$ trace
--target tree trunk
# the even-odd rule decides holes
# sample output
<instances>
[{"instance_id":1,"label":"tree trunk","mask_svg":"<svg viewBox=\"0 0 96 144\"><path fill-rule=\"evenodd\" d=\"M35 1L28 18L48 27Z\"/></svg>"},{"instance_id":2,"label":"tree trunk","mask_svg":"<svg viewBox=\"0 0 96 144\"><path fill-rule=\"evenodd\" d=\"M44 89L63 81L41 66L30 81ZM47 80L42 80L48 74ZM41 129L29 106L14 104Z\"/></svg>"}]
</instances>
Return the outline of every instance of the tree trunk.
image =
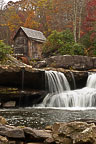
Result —
<instances>
[{"instance_id":1,"label":"tree trunk","mask_svg":"<svg viewBox=\"0 0 96 144\"><path fill-rule=\"evenodd\" d=\"M76 37L77 29L77 0L74 0L73 11L74 9L73 20L73 29L74 37L74 41L77 42L77 35Z\"/></svg>"},{"instance_id":2,"label":"tree trunk","mask_svg":"<svg viewBox=\"0 0 96 144\"><path fill-rule=\"evenodd\" d=\"M82 11L85 3L85 0L81 0L80 8L79 17L78 32L78 42L80 40L80 36L81 26L82 15Z\"/></svg>"}]
</instances>

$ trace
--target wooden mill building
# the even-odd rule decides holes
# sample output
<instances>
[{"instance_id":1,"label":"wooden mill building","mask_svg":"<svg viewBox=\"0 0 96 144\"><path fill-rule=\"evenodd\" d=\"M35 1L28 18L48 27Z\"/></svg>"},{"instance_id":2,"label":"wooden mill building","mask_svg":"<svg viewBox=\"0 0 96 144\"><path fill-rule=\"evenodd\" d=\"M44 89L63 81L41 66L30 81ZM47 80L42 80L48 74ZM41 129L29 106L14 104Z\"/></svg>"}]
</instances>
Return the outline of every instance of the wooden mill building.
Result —
<instances>
[{"instance_id":1,"label":"wooden mill building","mask_svg":"<svg viewBox=\"0 0 96 144\"><path fill-rule=\"evenodd\" d=\"M14 41L14 54L26 56L30 58L30 59L35 58L41 58L42 54L42 42L43 44L46 40L46 39L42 32L35 30L23 27L20 27L15 35L13 39Z\"/></svg>"}]
</instances>

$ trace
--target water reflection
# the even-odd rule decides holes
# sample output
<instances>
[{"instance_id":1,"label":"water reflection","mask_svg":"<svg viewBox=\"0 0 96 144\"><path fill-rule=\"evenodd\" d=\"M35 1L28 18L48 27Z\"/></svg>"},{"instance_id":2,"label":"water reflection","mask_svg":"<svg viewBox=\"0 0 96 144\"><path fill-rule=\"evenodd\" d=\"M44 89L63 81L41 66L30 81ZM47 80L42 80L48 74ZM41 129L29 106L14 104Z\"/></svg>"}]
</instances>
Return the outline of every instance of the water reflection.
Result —
<instances>
[{"instance_id":1,"label":"water reflection","mask_svg":"<svg viewBox=\"0 0 96 144\"><path fill-rule=\"evenodd\" d=\"M85 119L96 119L96 109L92 108L93 109L84 109L80 110L68 109L59 109L43 108L44 109L40 108L21 108L19 109L6 109L0 110L0 115L1 115L6 118L9 124L12 125L19 126L17 125L22 126L28 126L33 128L37 128L40 129L45 127L45 126L53 124L55 122L67 122L76 120Z\"/></svg>"}]
</instances>

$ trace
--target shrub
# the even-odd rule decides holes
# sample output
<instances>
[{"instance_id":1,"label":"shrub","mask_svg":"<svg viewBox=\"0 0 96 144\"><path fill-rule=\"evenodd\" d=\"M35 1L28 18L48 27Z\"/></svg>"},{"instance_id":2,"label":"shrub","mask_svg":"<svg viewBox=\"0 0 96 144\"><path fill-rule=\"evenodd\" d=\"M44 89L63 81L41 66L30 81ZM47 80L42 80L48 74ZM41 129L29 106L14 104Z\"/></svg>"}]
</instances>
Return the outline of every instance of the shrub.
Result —
<instances>
[{"instance_id":1,"label":"shrub","mask_svg":"<svg viewBox=\"0 0 96 144\"><path fill-rule=\"evenodd\" d=\"M73 34L68 30L66 30L62 32L53 31L52 33L48 38L45 44L44 45L43 49L43 53L45 56L52 55L60 54L63 55L69 54L70 55L84 55L84 49L83 45L79 44L80 43L75 43L74 40Z\"/></svg>"},{"instance_id":2,"label":"shrub","mask_svg":"<svg viewBox=\"0 0 96 144\"><path fill-rule=\"evenodd\" d=\"M86 55L91 56L96 56L96 32L95 31L92 31L85 33L83 37L82 35L81 42L85 47Z\"/></svg>"},{"instance_id":3,"label":"shrub","mask_svg":"<svg viewBox=\"0 0 96 144\"><path fill-rule=\"evenodd\" d=\"M4 60L6 58L6 54L11 54L12 52L12 48L4 43L1 39L0 41L0 60Z\"/></svg>"},{"instance_id":4,"label":"shrub","mask_svg":"<svg viewBox=\"0 0 96 144\"><path fill-rule=\"evenodd\" d=\"M74 43L73 46L72 51L71 49L71 54L76 55L84 55L84 46L82 44L78 43Z\"/></svg>"}]
</instances>

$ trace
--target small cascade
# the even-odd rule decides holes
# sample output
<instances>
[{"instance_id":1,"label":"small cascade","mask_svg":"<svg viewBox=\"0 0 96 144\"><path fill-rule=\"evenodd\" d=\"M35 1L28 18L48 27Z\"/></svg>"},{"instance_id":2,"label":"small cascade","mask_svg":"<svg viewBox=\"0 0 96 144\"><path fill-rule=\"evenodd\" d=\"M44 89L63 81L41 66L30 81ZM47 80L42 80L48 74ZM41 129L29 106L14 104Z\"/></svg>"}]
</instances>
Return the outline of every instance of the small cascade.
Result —
<instances>
[{"instance_id":1,"label":"small cascade","mask_svg":"<svg viewBox=\"0 0 96 144\"><path fill-rule=\"evenodd\" d=\"M22 68L22 92L24 89L24 74L25 70L26 69Z\"/></svg>"},{"instance_id":2,"label":"small cascade","mask_svg":"<svg viewBox=\"0 0 96 144\"><path fill-rule=\"evenodd\" d=\"M48 92L52 94L55 93L55 94L60 93L61 93L66 90L70 90L70 87L68 82L64 74L60 72L54 71L45 71L45 74L47 82Z\"/></svg>"},{"instance_id":3,"label":"small cascade","mask_svg":"<svg viewBox=\"0 0 96 144\"><path fill-rule=\"evenodd\" d=\"M86 86L90 88L95 88L96 90L96 74L90 74L88 77L87 83Z\"/></svg>"},{"instance_id":4,"label":"small cascade","mask_svg":"<svg viewBox=\"0 0 96 144\"><path fill-rule=\"evenodd\" d=\"M73 88L76 89L76 84L73 72L71 71L70 70L71 77L72 75L73 84Z\"/></svg>"},{"instance_id":5,"label":"small cascade","mask_svg":"<svg viewBox=\"0 0 96 144\"><path fill-rule=\"evenodd\" d=\"M96 74L89 75L88 78L87 82L86 87L85 87L81 89L74 90L70 90L70 87L66 78L63 73L50 71L46 71L46 75L48 82L49 92L44 99L42 103L42 104L38 105L41 107L67 107L65 108L70 107L96 107Z\"/></svg>"}]
</instances>

